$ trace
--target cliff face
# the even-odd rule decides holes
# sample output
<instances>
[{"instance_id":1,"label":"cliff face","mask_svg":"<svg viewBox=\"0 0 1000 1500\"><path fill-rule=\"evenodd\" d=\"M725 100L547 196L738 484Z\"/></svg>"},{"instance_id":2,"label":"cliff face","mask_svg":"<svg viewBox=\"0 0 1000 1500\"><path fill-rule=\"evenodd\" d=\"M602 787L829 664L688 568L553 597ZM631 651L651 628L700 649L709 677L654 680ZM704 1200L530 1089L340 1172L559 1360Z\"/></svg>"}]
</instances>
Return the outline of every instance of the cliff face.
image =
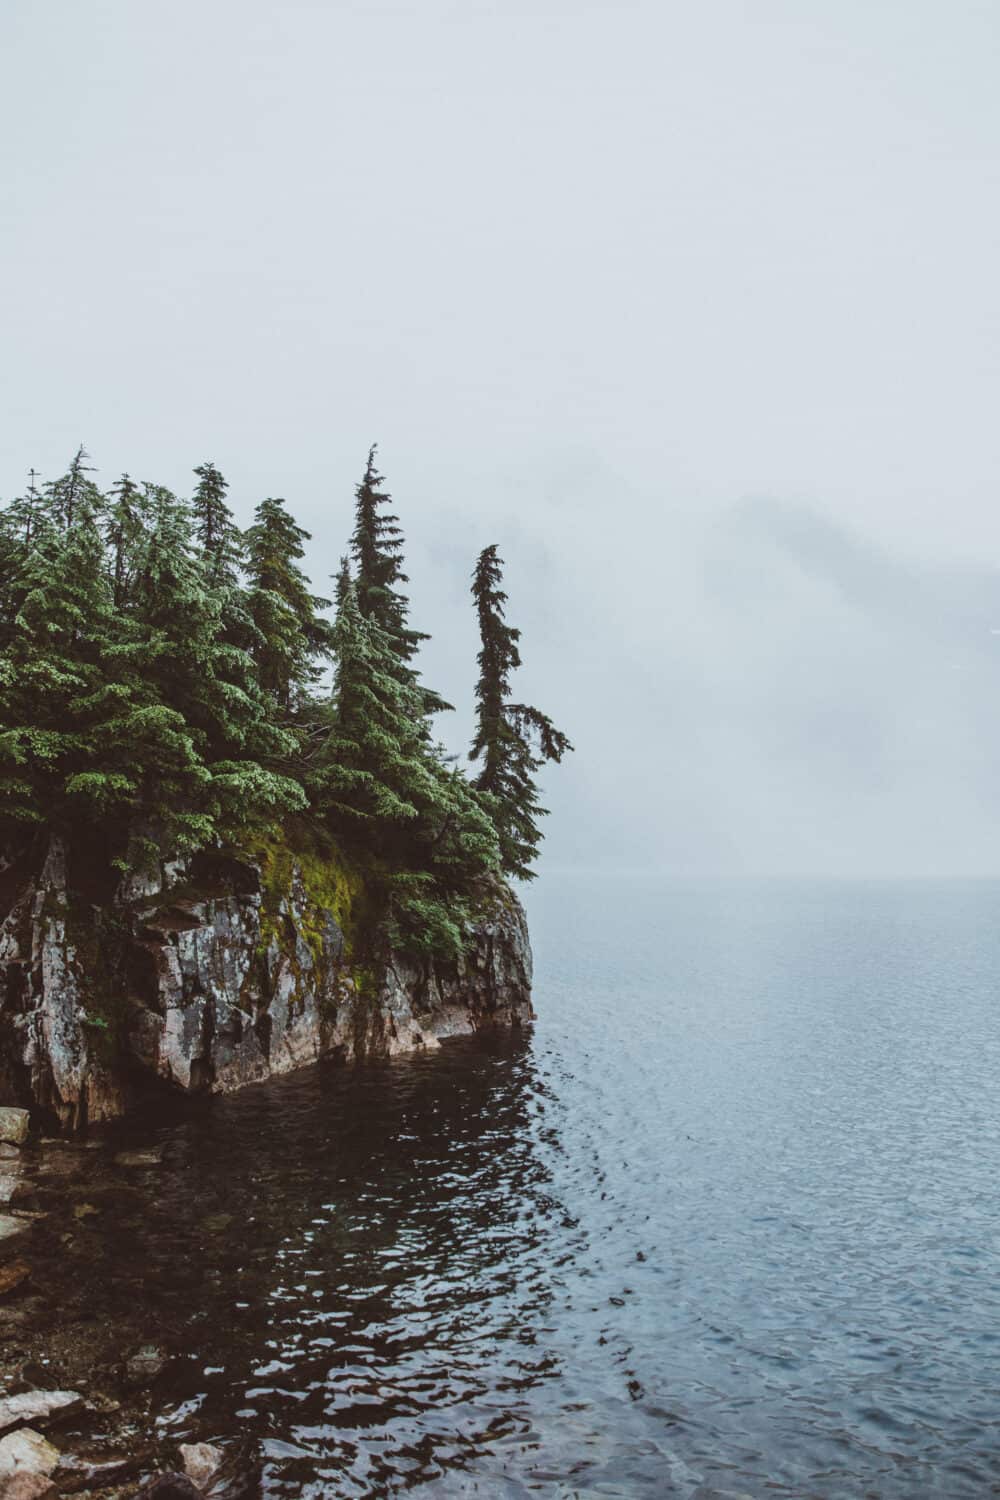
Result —
<instances>
[{"instance_id":1,"label":"cliff face","mask_svg":"<svg viewBox=\"0 0 1000 1500\"><path fill-rule=\"evenodd\" d=\"M379 1058L438 1045L441 1039L495 1025L518 1025L530 1019L531 956L523 910L510 890L499 885L485 895L466 958L454 964L391 957L377 968L356 963L350 934L364 900L363 886L345 870L283 845L264 846L240 857L200 856L186 866L165 866L149 879L126 878L107 890L80 876L87 861L53 837L39 867L0 860L0 1102L32 1107L69 1129L122 1114L157 1081L183 1091L228 1091L323 1058Z\"/></svg>"}]
</instances>

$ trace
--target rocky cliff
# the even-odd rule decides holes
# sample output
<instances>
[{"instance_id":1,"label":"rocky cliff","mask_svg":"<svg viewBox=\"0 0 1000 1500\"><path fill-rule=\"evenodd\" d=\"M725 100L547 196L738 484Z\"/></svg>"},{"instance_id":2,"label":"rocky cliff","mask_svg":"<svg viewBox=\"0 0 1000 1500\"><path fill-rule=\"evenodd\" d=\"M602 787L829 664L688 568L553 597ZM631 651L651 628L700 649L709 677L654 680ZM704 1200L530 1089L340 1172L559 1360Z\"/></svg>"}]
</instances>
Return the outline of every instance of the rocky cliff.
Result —
<instances>
[{"instance_id":1,"label":"rocky cliff","mask_svg":"<svg viewBox=\"0 0 1000 1500\"><path fill-rule=\"evenodd\" d=\"M201 855L186 865L162 866L148 877L114 876L90 855L53 836L44 851L0 858L0 1103L24 1105L67 1130L114 1117L159 1085L185 1091L228 1091L323 1058L379 1058L438 1045L441 1039L495 1025L519 1025L530 1018L531 957L524 914L515 896L501 884L484 891L465 959L448 964L389 955L377 963L362 960L356 936L365 902L364 880L334 859L275 842L244 851Z\"/></svg>"}]
</instances>

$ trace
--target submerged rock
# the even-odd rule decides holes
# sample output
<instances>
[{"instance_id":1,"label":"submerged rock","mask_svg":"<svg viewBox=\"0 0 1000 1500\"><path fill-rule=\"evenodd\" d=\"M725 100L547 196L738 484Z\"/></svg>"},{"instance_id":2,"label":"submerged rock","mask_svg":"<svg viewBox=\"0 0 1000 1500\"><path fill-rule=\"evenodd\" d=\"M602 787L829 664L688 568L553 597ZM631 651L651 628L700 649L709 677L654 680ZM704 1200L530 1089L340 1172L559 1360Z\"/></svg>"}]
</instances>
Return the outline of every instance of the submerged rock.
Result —
<instances>
[{"instance_id":1,"label":"submerged rock","mask_svg":"<svg viewBox=\"0 0 1000 1500\"><path fill-rule=\"evenodd\" d=\"M168 1472L157 1477L136 1493L135 1500L203 1500L203 1493L186 1474L175 1472Z\"/></svg>"},{"instance_id":2,"label":"submerged rock","mask_svg":"<svg viewBox=\"0 0 1000 1500\"><path fill-rule=\"evenodd\" d=\"M54 1474L60 1494L76 1494L82 1491L101 1490L110 1485L116 1485L135 1477L148 1465L148 1454L135 1454L96 1458L74 1455L63 1455Z\"/></svg>"},{"instance_id":3,"label":"submerged rock","mask_svg":"<svg viewBox=\"0 0 1000 1500\"><path fill-rule=\"evenodd\" d=\"M60 1451L39 1432L29 1427L22 1427L0 1438L0 1483L20 1471L36 1475L48 1476L54 1472L60 1460Z\"/></svg>"},{"instance_id":4,"label":"submerged rock","mask_svg":"<svg viewBox=\"0 0 1000 1500\"><path fill-rule=\"evenodd\" d=\"M203 1490L219 1469L224 1457L222 1450L215 1445L205 1442L190 1444L181 1444L179 1450L185 1473Z\"/></svg>"},{"instance_id":5,"label":"submerged rock","mask_svg":"<svg viewBox=\"0 0 1000 1500\"><path fill-rule=\"evenodd\" d=\"M0 1107L0 1141L6 1145L16 1147L21 1145L27 1140L30 1124L29 1112L24 1109L12 1107Z\"/></svg>"},{"instance_id":6,"label":"submerged rock","mask_svg":"<svg viewBox=\"0 0 1000 1500\"><path fill-rule=\"evenodd\" d=\"M42 1424L72 1415L83 1407L83 1398L77 1391L55 1390L31 1390L0 1399L0 1434L15 1428L32 1424Z\"/></svg>"},{"instance_id":7,"label":"submerged rock","mask_svg":"<svg viewBox=\"0 0 1000 1500\"><path fill-rule=\"evenodd\" d=\"M31 1275L31 1267L25 1262L19 1258L6 1264L0 1264L0 1298L8 1295L25 1281Z\"/></svg>"},{"instance_id":8,"label":"submerged rock","mask_svg":"<svg viewBox=\"0 0 1000 1500\"><path fill-rule=\"evenodd\" d=\"M16 1241L31 1229L31 1220L25 1217L0 1213L0 1260L6 1254L12 1253L15 1247Z\"/></svg>"},{"instance_id":9,"label":"submerged rock","mask_svg":"<svg viewBox=\"0 0 1000 1500\"><path fill-rule=\"evenodd\" d=\"M59 1493L53 1482L44 1474L21 1469L15 1472L3 1481L2 1494L3 1500L55 1500Z\"/></svg>"},{"instance_id":10,"label":"submerged rock","mask_svg":"<svg viewBox=\"0 0 1000 1500\"><path fill-rule=\"evenodd\" d=\"M125 1378L128 1386L139 1387L151 1384L166 1369L169 1362L169 1356L166 1350L157 1345L147 1344L135 1351L125 1362Z\"/></svg>"},{"instance_id":11,"label":"submerged rock","mask_svg":"<svg viewBox=\"0 0 1000 1500\"><path fill-rule=\"evenodd\" d=\"M162 1164L162 1148L152 1147L150 1148L119 1152L114 1158L116 1165L127 1167L137 1167L156 1166Z\"/></svg>"}]
</instances>

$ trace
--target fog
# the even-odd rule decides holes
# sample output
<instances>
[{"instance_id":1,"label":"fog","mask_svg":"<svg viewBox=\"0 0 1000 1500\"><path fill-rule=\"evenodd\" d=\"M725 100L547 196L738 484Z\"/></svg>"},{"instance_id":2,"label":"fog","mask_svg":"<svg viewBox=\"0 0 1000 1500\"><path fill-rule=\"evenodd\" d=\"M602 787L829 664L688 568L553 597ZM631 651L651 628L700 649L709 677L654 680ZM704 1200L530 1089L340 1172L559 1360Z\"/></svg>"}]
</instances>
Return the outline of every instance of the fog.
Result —
<instances>
[{"instance_id":1,"label":"fog","mask_svg":"<svg viewBox=\"0 0 1000 1500\"><path fill-rule=\"evenodd\" d=\"M467 744L476 643L467 586L476 551L494 540L507 560L511 619L524 629L519 691L571 734L577 753L544 777L549 820L542 869L592 867L706 874L1000 874L1000 276L1000 16L990 2L909 0L703 0L515 0L213 1L7 0L0 21L2 409L0 495L18 493L29 465L53 476L82 440L107 483L122 469L189 491L192 466L210 457L225 471L242 522L265 494L283 494L313 535L309 566L320 588L343 550L366 448L375 438L406 534L414 624L431 632L424 675L459 707L439 728L453 751Z\"/></svg>"}]
</instances>

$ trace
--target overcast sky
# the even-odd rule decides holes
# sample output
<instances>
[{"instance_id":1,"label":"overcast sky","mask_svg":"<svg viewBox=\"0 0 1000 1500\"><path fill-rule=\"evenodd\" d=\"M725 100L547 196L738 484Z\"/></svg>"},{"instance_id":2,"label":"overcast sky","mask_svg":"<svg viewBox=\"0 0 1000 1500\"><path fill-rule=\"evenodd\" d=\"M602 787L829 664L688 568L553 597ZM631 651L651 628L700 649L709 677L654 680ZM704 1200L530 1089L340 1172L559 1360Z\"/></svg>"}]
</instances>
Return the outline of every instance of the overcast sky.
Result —
<instances>
[{"instance_id":1,"label":"overcast sky","mask_svg":"<svg viewBox=\"0 0 1000 1500\"><path fill-rule=\"evenodd\" d=\"M578 753L547 778L548 862L705 872L1000 873L1000 12L994 0L455 0L142 0L6 0L0 10L1 494L17 493L28 466L57 473L82 440L108 482L121 468L188 492L191 467L211 456L228 476L241 521L264 494L284 494L312 533L316 582L334 568L349 528L352 487L376 437L408 538L415 625L434 631L424 674L464 707L441 731L457 749L466 733L476 645L466 591L475 552L495 540L508 560L512 618L524 628L523 690L572 734Z\"/></svg>"}]
</instances>

